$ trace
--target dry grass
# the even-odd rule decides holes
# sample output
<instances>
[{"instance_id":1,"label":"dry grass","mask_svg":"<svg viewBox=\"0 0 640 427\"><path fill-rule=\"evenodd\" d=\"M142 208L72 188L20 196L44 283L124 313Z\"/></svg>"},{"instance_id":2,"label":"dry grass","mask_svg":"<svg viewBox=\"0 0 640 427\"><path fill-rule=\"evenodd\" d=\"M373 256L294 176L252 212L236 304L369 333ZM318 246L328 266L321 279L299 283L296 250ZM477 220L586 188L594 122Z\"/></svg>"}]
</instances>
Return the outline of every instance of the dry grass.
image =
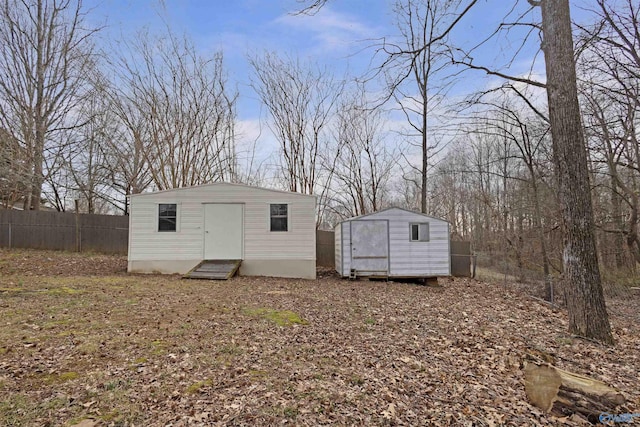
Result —
<instances>
[{"instance_id":1,"label":"dry grass","mask_svg":"<svg viewBox=\"0 0 640 427\"><path fill-rule=\"evenodd\" d=\"M466 280L444 281L442 287L366 281L351 282L328 276L316 281L257 278L235 278L225 282L187 281L171 276L130 276L123 273L123 258L31 251L0 252L0 425L72 425L87 418L103 426L225 425L324 424L353 425L559 425L562 421L546 416L525 401L521 365L526 348L536 347L554 355L562 367L601 379L624 392L630 402L624 411L639 412L638 379L640 370L637 309L638 299L611 300L609 306L618 346L611 349L567 336L565 315L512 290L504 291L501 285ZM82 275L84 263L102 263L102 269L86 268L90 275ZM41 267L40 259L48 260L50 274Z\"/></svg>"}]
</instances>

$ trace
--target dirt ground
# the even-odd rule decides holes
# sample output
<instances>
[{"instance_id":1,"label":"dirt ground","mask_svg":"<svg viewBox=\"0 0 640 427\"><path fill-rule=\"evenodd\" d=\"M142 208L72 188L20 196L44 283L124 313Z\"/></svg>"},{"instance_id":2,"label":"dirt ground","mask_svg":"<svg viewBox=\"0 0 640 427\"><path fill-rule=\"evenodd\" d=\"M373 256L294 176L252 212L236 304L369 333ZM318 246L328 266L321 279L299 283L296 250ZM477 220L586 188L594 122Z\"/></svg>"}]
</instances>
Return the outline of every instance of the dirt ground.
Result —
<instances>
[{"instance_id":1,"label":"dirt ground","mask_svg":"<svg viewBox=\"0 0 640 427\"><path fill-rule=\"evenodd\" d=\"M127 275L124 257L37 251L0 250L0 426L73 426L302 425L429 425L494 426L583 425L584 419L549 417L526 402L522 366L525 354L533 349L551 354L559 367L596 378L621 391L628 401L619 413L640 413L640 296L631 293L607 302L617 346L610 348L567 335L566 313L531 298L519 288L464 279L441 280L438 288L405 283L340 280L325 269L317 281L240 277L227 281L188 281L175 276Z\"/></svg>"}]
</instances>

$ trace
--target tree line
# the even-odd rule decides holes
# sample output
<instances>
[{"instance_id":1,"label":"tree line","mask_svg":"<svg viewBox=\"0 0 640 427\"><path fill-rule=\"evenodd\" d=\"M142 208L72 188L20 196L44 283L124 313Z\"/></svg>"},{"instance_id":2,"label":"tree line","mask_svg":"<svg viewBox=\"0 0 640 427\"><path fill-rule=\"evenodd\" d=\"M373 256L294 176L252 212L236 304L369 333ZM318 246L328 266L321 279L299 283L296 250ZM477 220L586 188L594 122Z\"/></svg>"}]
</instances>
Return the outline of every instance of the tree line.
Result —
<instances>
[{"instance_id":1,"label":"tree line","mask_svg":"<svg viewBox=\"0 0 640 427\"><path fill-rule=\"evenodd\" d=\"M90 28L81 0L11 0L0 4L0 132L2 144L0 148L0 193L3 205L8 207L20 203L24 209L39 210L43 203L63 212L79 198L83 211L91 213L128 213L126 195L153 189L159 190L199 184L219 180L236 180L238 174L234 150L237 93L229 83L221 52L208 56L197 52L193 42L170 31L158 35L141 29L133 39L119 41L107 52L95 44L100 28Z\"/></svg>"}]
</instances>

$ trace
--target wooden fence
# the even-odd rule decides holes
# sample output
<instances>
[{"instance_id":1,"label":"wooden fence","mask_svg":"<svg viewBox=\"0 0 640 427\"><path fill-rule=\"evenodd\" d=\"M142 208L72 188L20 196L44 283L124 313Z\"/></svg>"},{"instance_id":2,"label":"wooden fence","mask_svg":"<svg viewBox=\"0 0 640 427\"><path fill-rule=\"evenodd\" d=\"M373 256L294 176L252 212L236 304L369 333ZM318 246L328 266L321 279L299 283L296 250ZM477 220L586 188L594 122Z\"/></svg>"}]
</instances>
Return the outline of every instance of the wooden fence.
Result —
<instances>
[{"instance_id":1,"label":"wooden fence","mask_svg":"<svg viewBox=\"0 0 640 427\"><path fill-rule=\"evenodd\" d=\"M451 275L455 277L475 277L475 268L474 257L471 251L471 242L467 241L451 241L450 243L451 255L450 253L451 261Z\"/></svg>"},{"instance_id":2,"label":"wooden fence","mask_svg":"<svg viewBox=\"0 0 640 427\"><path fill-rule=\"evenodd\" d=\"M45 249L75 251L90 251L126 254L128 246L128 216L119 216L67 213L44 211L25 211L0 209L0 247Z\"/></svg>"},{"instance_id":3,"label":"wooden fence","mask_svg":"<svg viewBox=\"0 0 640 427\"><path fill-rule=\"evenodd\" d=\"M324 267L335 267L335 240L333 231L316 230L316 265Z\"/></svg>"}]
</instances>

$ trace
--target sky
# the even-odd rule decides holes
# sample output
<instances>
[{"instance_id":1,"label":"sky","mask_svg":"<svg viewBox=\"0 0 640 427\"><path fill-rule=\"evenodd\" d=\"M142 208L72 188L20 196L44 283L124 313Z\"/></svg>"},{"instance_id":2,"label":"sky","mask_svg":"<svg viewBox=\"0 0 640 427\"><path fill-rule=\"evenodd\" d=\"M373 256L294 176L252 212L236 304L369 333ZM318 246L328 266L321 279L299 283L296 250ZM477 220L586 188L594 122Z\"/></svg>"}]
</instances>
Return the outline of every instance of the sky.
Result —
<instances>
[{"instance_id":1,"label":"sky","mask_svg":"<svg viewBox=\"0 0 640 427\"><path fill-rule=\"evenodd\" d=\"M375 44L384 38L390 41L397 34L391 0L330 0L326 6L313 16L294 14L302 5L296 0L85 0L84 4L90 11L88 18L97 25L105 25L100 35L106 44L126 37L133 37L141 28L161 32L169 25L176 33L185 33L193 40L200 51L206 54L219 50L223 51L230 82L236 85L239 95L237 108L239 139L245 143L262 139L260 146L267 146L274 140L265 124L267 116L250 84L252 71L247 58L270 51L310 60L329 68L338 76L362 76L371 64ZM510 73L521 76L531 73L544 81L544 65L539 49L539 40L536 35L522 49L515 61L510 61L512 53L520 48L524 28L515 28L488 42L473 53L474 63L494 67L510 66ZM457 43L468 48L475 45L493 32L501 21L515 21L521 11L528 9L527 1L481 0L460 23L452 36ZM464 72L448 96L460 98L475 90L500 84L499 79L485 76L478 72ZM580 19L584 16L582 8L592 0L572 0L572 17Z\"/></svg>"},{"instance_id":2,"label":"sky","mask_svg":"<svg viewBox=\"0 0 640 427\"><path fill-rule=\"evenodd\" d=\"M388 33L389 11L386 2L372 2L371 6L363 8L368 2L354 1L339 1L339 5L330 5L314 16L295 16L291 13L299 9L301 5L294 0L167 0L162 4L157 0L90 0L84 4L91 9L90 17L97 24L107 23L100 36L108 42L132 36L141 28L162 32L166 26L164 19L174 31L187 33L203 53L209 54L222 49L231 81L237 85L239 93L238 113L240 121L255 121L266 113L260 111L260 104L254 91L250 86L251 68L246 58L271 51L307 59L329 67L338 75L363 73L368 65L370 55L357 55L358 50L369 44L371 39Z\"/></svg>"},{"instance_id":3,"label":"sky","mask_svg":"<svg viewBox=\"0 0 640 427\"><path fill-rule=\"evenodd\" d=\"M300 4L295 0L167 0L163 2L156 0L85 0L84 5L90 12L87 17L93 25L104 26L100 34L103 44L112 44L128 37L135 37L136 32L144 28L152 32L163 32L168 24L176 33L186 33L202 53L209 54L222 49L230 83L236 85L239 95L237 109L237 135L240 145L248 147L259 139L257 157L264 158L274 151L276 143L266 124L267 115L250 83L252 71L247 59L271 51L307 59L328 67L339 76L349 73L353 75L363 73L368 65L371 55L357 55L358 51L370 44L370 40L388 32L389 11L386 2L380 2L338 1L336 5L330 5L314 16L295 16L291 13L299 10Z\"/></svg>"}]
</instances>

